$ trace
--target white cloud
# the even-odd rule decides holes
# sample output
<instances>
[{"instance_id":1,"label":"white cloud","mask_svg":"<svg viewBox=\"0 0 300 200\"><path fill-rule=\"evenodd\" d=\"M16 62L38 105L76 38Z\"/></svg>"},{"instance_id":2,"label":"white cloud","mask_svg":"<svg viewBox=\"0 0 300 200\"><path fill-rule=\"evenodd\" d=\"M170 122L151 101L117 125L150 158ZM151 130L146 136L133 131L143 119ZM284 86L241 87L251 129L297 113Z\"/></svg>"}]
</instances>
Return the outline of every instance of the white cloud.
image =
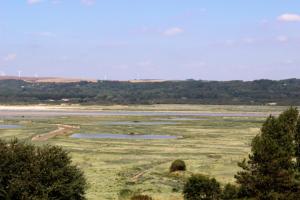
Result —
<instances>
[{"instance_id":1,"label":"white cloud","mask_svg":"<svg viewBox=\"0 0 300 200\"><path fill-rule=\"evenodd\" d=\"M51 3L54 4L59 4L63 2L60 0L52 0Z\"/></svg>"},{"instance_id":2,"label":"white cloud","mask_svg":"<svg viewBox=\"0 0 300 200\"><path fill-rule=\"evenodd\" d=\"M206 64L208 63L202 60L189 60L191 61L181 63L181 65L185 67L185 68L197 70L198 69L203 68L209 65Z\"/></svg>"},{"instance_id":3,"label":"white cloud","mask_svg":"<svg viewBox=\"0 0 300 200\"><path fill-rule=\"evenodd\" d=\"M177 27L173 27L168 29L164 31L163 30L163 35L168 36L173 36L178 35L184 32L185 31L181 28Z\"/></svg>"},{"instance_id":4,"label":"white cloud","mask_svg":"<svg viewBox=\"0 0 300 200\"><path fill-rule=\"evenodd\" d=\"M265 26L270 24L270 21L267 19L262 19L259 23L260 25Z\"/></svg>"},{"instance_id":5,"label":"white cloud","mask_svg":"<svg viewBox=\"0 0 300 200\"><path fill-rule=\"evenodd\" d=\"M244 38L242 41L247 44L252 44L256 42L256 39L251 37L247 37L249 38Z\"/></svg>"},{"instance_id":6,"label":"white cloud","mask_svg":"<svg viewBox=\"0 0 300 200\"><path fill-rule=\"evenodd\" d=\"M275 39L278 39L276 40L283 43L288 41L290 39L286 36L282 35L280 36L279 36Z\"/></svg>"},{"instance_id":7,"label":"white cloud","mask_svg":"<svg viewBox=\"0 0 300 200\"><path fill-rule=\"evenodd\" d=\"M40 3L45 2L45 0L26 0L27 2L27 4L32 5ZM62 3L62 0L49 0L47 1L53 4L58 4Z\"/></svg>"},{"instance_id":8,"label":"white cloud","mask_svg":"<svg viewBox=\"0 0 300 200\"><path fill-rule=\"evenodd\" d=\"M286 60L285 60L281 63L288 65L296 64L295 63L295 61L290 59Z\"/></svg>"},{"instance_id":9,"label":"white cloud","mask_svg":"<svg viewBox=\"0 0 300 200\"><path fill-rule=\"evenodd\" d=\"M236 41L231 39L228 39L224 41L224 44L227 46L232 46L236 44Z\"/></svg>"},{"instance_id":10,"label":"white cloud","mask_svg":"<svg viewBox=\"0 0 300 200\"><path fill-rule=\"evenodd\" d=\"M27 0L27 3L31 5L39 3L40 3L44 0Z\"/></svg>"},{"instance_id":11,"label":"white cloud","mask_svg":"<svg viewBox=\"0 0 300 200\"><path fill-rule=\"evenodd\" d=\"M129 65L127 64L118 64L120 65L114 66L118 69L125 70L129 69Z\"/></svg>"},{"instance_id":12,"label":"white cloud","mask_svg":"<svg viewBox=\"0 0 300 200\"><path fill-rule=\"evenodd\" d=\"M202 8L201 7L200 12L205 13L203 12L207 12L207 9L206 8Z\"/></svg>"},{"instance_id":13,"label":"white cloud","mask_svg":"<svg viewBox=\"0 0 300 200\"><path fill-rule=\"evenodd\" d=\"M85 5L91 6L92 5L97 1L95 0L81 0L81 3Z\"/></svg>"},{"instance_id":14,"label":"white cloud","mask_svg":"<svg viewBox=\"0 0 300 200\"><path fill-rule=\"evenodd\" d=\"M114 48L125 47L129 45L129 43L125 41L108 41L104 43L100 43L98 46L101 48Z\"/></svg>"},{"instance_id":15,"label":"white cloud","mask_svg":"<svg viewBox=\"0 0 300 200\"><path fill-rule=\"evenodd\" d=\"M13 53L11 53L7 55L2 59L5 61L13 61L17 58L17 54Z\"/></svg>"},{"instance_id":16,"label":"white cloud","mask_svg":"<svg viewBox=\"0 0 300 200\"><path fill-rule=\"evenodd\" d=\"M2 76L6 76L6 73L4 71L0 71L0 75Z\"/></svg>"},{"instance_id":17,"label":"white cloud","mask_svg":"<svg viewBox=\"0 0 300 200\"><path fill-rule=\"evenodd\" d=\"M31 35L43 37L55 37L56 35L54 33L45 31L43 32L37 32L31 33Z\"/></svg>"},{"instance_id":18,"label":"white cloud","mask_svg":"<svg viewBox=\"0 0 300 200\"><path fill-rule=\"evenodd\" d=\"M287 14L283 14L278 17L279 22L280 21L287 22L300 22L300 15L291 13L285 13Z\"/></svg>"},{"instance_id":19,"label":"white cloud","mask_svg":"<svg viewBox=\"0 0 300 200\"><path fill-rule=\"evenodd\" d=\"M145 61L138 62L137 65L141 67L147 67L152 65L152 62L149 60L143 60Z\"/></svg>"}]
</instances>

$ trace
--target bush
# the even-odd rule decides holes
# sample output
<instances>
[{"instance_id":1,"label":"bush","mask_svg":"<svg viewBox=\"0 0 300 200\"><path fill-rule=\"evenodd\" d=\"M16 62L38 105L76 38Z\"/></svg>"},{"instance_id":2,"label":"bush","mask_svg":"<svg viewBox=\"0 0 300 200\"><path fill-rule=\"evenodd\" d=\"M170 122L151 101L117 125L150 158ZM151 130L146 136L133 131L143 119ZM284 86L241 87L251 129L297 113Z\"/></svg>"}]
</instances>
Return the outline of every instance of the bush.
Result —
<instances>
[{"instance_id":1,"label":"bush","mask_svg":"<svg viewBox=\"0 0 300 200\"><path fill-rule=\"evenodd\" d=\"M239 191L238 187L237 187L234 185L230 184L226 184L223 190L222 195L222 200L231 200L238 199L238 195Z\"/></svg>"},{"instance_id":2,"label":"bush","mask_svg":"<svg viewBox=\"0 0 300 200\"><path fill-rule=\"evenodd\" d=\"M153 198L147 195L136 195L132 197L131 200L153 200Z\"/></svg>"},{"instance_id":3,"label":"bush","mask_svg":"<svg viewBox=\"0 0 300 200\"><path fill-rule=\"evenodd\" d=\"M67 199L70 200L84 200L87 184L82 172L75 166L71 164L71 160L67 152L58 147L53 146L37 147L14 140L8 143L0 140L0 199L15 199L13 200L34 199L61 200Z\"/></svg>"},{"instance_id":4,"label":"bush","mask_svg":"<svg viewBox=\"0 0 300 200\"><path fill-rule=\"evenodd\" d=\"M128 189L122 189L119 193L119 199L121 200L125 200L126 199L127 200L131 198L134 194L134 192L132 190Z\"/></svg>"},{"instance_id":5,"label":"bush","mask_svg":"<svg viewBox=\"0 0 300 200\"><path fill-rule=\"evenodd\" d=\"M170 172L181 171L185 171L186 169L186 165L184 161L180 160L177 160L173 161L173 162L170 167Z\"/></svg>"},{"instance_id":6,"label":"bush","mask_svg":"<svg viewBox=\"0 0 300 200\"><path fill-rule=\"evenodd\" d=\"M184 199L187 200L219 200L221 195L221 191L220 184L214 178L210 178L206 176L199 174L197 174L190 177L184 187L183 193L184 195Z\"/></svg>"}]
</instances>

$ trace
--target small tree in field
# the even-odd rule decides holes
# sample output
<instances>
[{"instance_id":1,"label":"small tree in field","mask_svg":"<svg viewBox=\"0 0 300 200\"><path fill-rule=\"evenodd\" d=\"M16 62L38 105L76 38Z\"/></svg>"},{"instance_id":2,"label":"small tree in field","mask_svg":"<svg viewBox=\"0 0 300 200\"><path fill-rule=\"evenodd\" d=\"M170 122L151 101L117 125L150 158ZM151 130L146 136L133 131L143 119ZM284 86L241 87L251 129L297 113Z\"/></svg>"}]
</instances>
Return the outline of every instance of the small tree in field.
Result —
<instances>
[{"instance_id":1,"label":"small tree in field","mask_svg":"<svg viewBox=\"0 0 300 200\"><path fill-rule=\"evenodd\" d=\"M71 164L71 160L67 152L58 147L53 146L37 147L14 140L8 143L0 140L0 199L19 200L36 200L40 199L55 200L84 200L87 184L82 172L75 166Z\"/></svg>"},{"instance_id":2,"label":"small tree in field","mask_svg":"<svg viewBox=\"0 0 300 200\"><path fill-rule=\"evenodd\" d=\"M221 188L219 183L214 178L210 178L206 176L199 174L195 174L197 175L192 175L188 180L184 187L183 193L184 195L184 199L187 200L219 200L221 195Z\"/></svg>"},{"instance_id":3,"label":"small tree in field","mask_svg":"<svg viewBox=\"0 0 300 200\"><path fill-rule=\"evenodd\" d=\"M294 108L291 108L284 112L278 117L270 116L262 126L261 133L254 138L252 142L252 152L249 156L248 162L245 160L238 165L243 169L235 177L241 187L240 196L246 197L250 197L261 200L271 200L275 199L288 200L300 199L299 169L300 141L300 127L298 110Z\"/></svg>"}]
</instances>

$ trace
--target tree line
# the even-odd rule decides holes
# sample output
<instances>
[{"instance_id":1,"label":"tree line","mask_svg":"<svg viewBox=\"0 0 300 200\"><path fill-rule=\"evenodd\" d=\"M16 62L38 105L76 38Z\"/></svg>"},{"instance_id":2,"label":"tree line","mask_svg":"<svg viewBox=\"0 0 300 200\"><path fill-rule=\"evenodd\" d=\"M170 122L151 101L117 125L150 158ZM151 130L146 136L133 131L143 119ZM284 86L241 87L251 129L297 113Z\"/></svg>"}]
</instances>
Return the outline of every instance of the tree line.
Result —
<instances>
[{"instance_id":1,"label":"tree line","mask_svg":"<svg viewBox=\"0 0 300 200\"><path fill-rule=\"evenodd\" d=\"M58 103L65 102L85 104L177 104L210 104L233 105L258 105L267 104L290 105L300 105L300 79L288 79L279 81L267 80L245 81L206 81L196 80L136 83L116 81L109 81L87 82L85 81L73 83L32 83L19 80L0 80L0 103Z\"/></svg>"}]
</instances>

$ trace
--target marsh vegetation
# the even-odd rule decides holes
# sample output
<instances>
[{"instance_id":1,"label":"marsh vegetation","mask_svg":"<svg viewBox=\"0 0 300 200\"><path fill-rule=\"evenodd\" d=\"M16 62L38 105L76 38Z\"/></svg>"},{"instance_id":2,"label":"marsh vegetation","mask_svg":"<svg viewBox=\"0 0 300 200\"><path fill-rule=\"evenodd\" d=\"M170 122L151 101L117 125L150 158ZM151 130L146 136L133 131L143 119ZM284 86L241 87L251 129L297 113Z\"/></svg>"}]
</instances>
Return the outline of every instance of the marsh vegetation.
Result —
<instances>
[{"instance_id":1,"label":"marsh vegetation","mask_svg":"<svg viewBox=\"0 0 300 200\"><path fill-rule=\"evenodd\" d=\"M24 116L26 117L6 116L2 117L0 124L12 124L21 125L23 128L13 129L0 129L0 138L7 140L15 137L28 142L37 135L48 133L57 129L57 124L61 124L81 127L68 135L60 135L45 141L38 141L32 142L36 145L48 144L61 146L71 154L73 162L85 173L89 187L87 191L87 198L91 200L104 199L117 199L134 194L150 195L153 199L162 199L166 200L181 199L184 183L194 173L199 173L216 178L222 186L228 183L235 183L234 176L239 169L237 164L249 154L251 141L258 132L268 114L281 112L286 107L276 107L244 106L239 107L217 106L163 105L159 106L134 106L125 108L128 110L157 112L157 115L121 115L89 116L82 115L70 116L66 115L50 116L42 115L38 117ZM115 135L133 133L137 135L167 135L180 138L177 139L162 139L147 140L139 139L135 140L129 139L77 139L68 136L78 133L107 133ZM229 115L217 116L213 115L201 116L183 116L191 120L180 120L181 116L161 116L158 111L166 111L170 112L174 111L215 113L220 112L229 114L233 112L241 115ZM184 160L188 170L178 173L170 173L169 169L173 161L179 159ZM164 124L142 124L138 125L126 124L126 122L156 122L159 120L166 122L177 122ZM260 114L247 116L242 113L255 113ZM118 110L116 107L106 107L106 109ZM83 110L90 109L92 107L79 107ZM112 126L108 123L116 123Z\"/></svg>"}]
</instances>

